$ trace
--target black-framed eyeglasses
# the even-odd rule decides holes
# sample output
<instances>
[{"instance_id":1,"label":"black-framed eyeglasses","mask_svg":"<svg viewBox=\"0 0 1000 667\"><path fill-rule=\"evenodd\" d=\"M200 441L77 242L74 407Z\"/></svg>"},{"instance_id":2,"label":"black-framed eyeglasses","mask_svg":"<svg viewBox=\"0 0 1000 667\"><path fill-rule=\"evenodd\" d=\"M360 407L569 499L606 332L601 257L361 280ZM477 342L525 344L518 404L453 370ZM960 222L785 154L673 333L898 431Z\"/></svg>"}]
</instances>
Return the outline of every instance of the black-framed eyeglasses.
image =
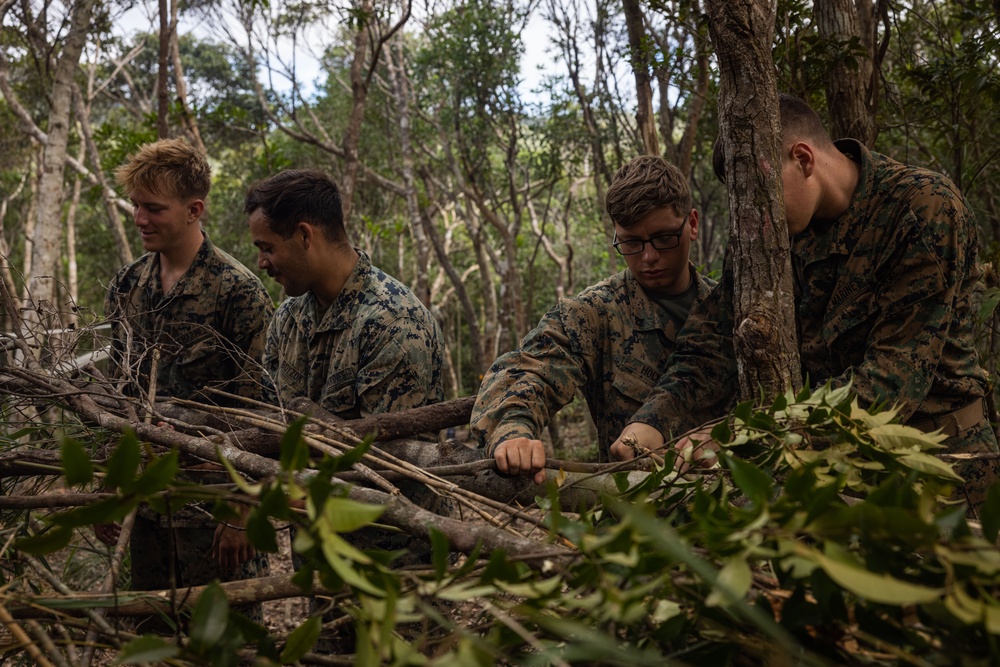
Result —
<instances>
[{"instance_id":1,"label":"black-framed eyeglasses","mask_svg":"<svg viewBox=\"0 0 1000 667\"><path fill-rule=\"evenodd\" d=\"M664 234L660 234L647 239L636 239L632 240L618 241L616 232L613 245L619 254L625 256L642 253L647 242L656 250L661 251L671 250L678 247L690 214L684 218L680 228L675 232Z\"/></svg>"}]
</instances>

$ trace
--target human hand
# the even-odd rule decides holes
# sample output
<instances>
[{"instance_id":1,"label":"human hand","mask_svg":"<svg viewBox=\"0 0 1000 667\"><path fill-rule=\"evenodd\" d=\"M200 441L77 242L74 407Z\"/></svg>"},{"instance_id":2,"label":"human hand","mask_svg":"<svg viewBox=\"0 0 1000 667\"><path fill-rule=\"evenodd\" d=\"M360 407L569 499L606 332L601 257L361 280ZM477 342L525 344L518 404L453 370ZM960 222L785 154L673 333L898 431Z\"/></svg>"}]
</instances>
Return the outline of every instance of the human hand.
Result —
<instances>
[{"instance_id":1,"label":"human hand","mask_svg":"<svg viewBox=\"0 0 1000 667\"><path fill-rule=\"evenodd\" d=\"M633 422L626 426L619 437L612 445L609 452L612 460L617 461L628 461L636 457L637 453L645 450L654 451L662 448L664 441L662 434L653 426L640 422Z\"/></svg>"},{"instance_id":2,"label":"human hand","mask_svg":"<svg viewBox=\"0 0 1000 667\"><path fill-rule=\"evenodd\" d=\"M678 440L674 446L677 453L675 468L682 472L694 465L701 467L709 467L716 462L719 446L711 437L712 426L705 426L696 431L690 432Z\"/></svg>"},{"instance_id":3,"label":"human hand","mask_svg":"<svg viewBox=\"0 0 1000 667\"><path fill-rule=\"evenodd\" d=\"M245 530L225 524L220 523L216 527L211 549L210 557L217 560L224 571L229 572L234 570L255 555L256 551L249 541Z\"/></svg>"},{"instance_id":4,"label":"human hand","mask_svg":"<svg viewBox=\"0 0 1000 667\"><path fill-rule=\"evenodd\" d=\"M536 485L542 484L545 480L545 452L543 443L539 440L535 440L524 437L503 441L496 449L494 453L494 458L500 471L505 474L518 475L533 475L533 480Z\"/></svg>"},{"instance_id":5,"label":"human hand","mask_svg":"<svg viewBox=\"0 0 1000 667\"><path fill-rule=\"evenodd\" d=\"M117 545L121 530L121 526L117 523L108 523L104 524L94 524L92 527L96 537L103 543L113 547Z\"/></svg>"}]
</instances>

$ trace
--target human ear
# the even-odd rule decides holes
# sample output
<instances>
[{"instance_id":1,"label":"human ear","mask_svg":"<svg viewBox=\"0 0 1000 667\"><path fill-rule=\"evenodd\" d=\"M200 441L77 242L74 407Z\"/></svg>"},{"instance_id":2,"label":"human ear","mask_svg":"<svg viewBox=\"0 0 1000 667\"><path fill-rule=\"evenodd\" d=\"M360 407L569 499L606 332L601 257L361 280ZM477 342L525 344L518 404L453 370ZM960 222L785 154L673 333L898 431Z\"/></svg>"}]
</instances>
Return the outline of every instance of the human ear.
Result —
<instances>
[{"instance_id":1,"label":"human ear","mask_svg":"<svg viewBox=\"0 0 1000 667\"><path fill-rule=\"evenodd\" d=\"M315 231L312 225L303 221L297 224L296 229L296 234L302 241L304 248L308 248L311 244Z\"/></svg>"},{"instance_id":2,"label":"human ear","mask_svg":"<svg viewBox=\"0 0 1000 667\"><path fill-rule=\"evenodd\" d=\"M189 221L195 222L199 220L205 209L205 204L203 200L199 199L194 199L187 204L189 217Z\"/></svg>"},{"instance_id":3,"label":"human ear","mask_svg":"<svg viewBox=\"0 0 1000 667\"><path fill-rule=\"evenodd\" d=\"M815 168L816 157L813 148L808 143L799 141L793 144L789 150L789 157L796 165L804 177L808 178L812 175Z\"/></svg>"}]
</instances>

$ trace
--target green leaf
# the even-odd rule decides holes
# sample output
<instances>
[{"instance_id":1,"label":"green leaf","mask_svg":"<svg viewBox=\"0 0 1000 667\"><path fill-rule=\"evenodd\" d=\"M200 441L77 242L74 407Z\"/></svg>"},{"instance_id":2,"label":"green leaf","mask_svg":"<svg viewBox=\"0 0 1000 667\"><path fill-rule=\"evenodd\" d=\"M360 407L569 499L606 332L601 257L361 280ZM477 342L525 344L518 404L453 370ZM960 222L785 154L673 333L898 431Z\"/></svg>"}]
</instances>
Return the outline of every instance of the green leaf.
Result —
<instances>
[{"instance_id":1,"label":"green leaf","mask_svg":"<svg viewBox=\"0 0 1000 667\"><path fill-rule=\"evenodd\" d=\"M334 466L332 472L338 472L350 469L357 463L361 461L366 453L370 450L373 442L373 437L366 437L357 445L340 456L334 458Z\"/></svg>"},{"instance_id":2,"label":"green leaf","mask_svg":"<svg viewBox=\"0 0 1000 667\"><path fill-rule=\"evenodd\" d=\"M825 545L826 551L825 555L801 545L797 548L797 552L815 560L829 577L840 586L857 596L878 603L897 605L925 603L937 600L943 595L943 589L928 587L903 581L886 574L881 574L868 570L840 545L828 541Z\"/></svg>"},{"instance_id":3,"label":"green leaf","mask_svg":"<svg viewBox=\"0 0 1000 667\"><path fill-rule=\"evenodd\" d=\"M932 455L921 453L909 453L898 458L899 462L914 470L927 474L936 476L944 479L961 483L964 481L953 469L950 464Z\"/></svg>"},{"instance_id":4,"label":"green leaf","mask_svg":"<svg viewBox=\"0 0 1000 667\"><path fill-rule=\"evenodd\" d=\"M714 584L713 589L706 599L705 604L710 607L719 606L725 607L744 599L752 583L752 572L746 560L740 555L729 560L721 570Z\"/></svg>"},{"instance_id":5,"label":"green leaf","mask_svg":"<svg viewBox=\"0 0 1000 667\"><path fill-rule=\"evenodd\" d=\"M282 470L289 471L297 470L307 467L309 463L309 449L301 435L308 418L304 416L293 421L283 435L280 441L280 465Z\"/></svg>"},{"instance_id":6,"label":"green leaf","mask_svg":"<svg viewBox=\"0 0 1000 667\"><path fill-rule=\"evenodd\" d=\"M154 636L141 636L123 646L121 652L113 665L151 663L158 662L170 658L178 656L181 651L179 647Z\"/></svg>"},{"instance_id":7,"label":"green leaf","mask_svg":"<svg viewBox=\"0 0 1000 667\"><path fill-rule=\"evenodd\" d=\"M193 644L202 649L206 649L211 647L221 640L225 633L229 612L228 601L222 589L217 583L213 582L198 599L191 618L190 636Z\"/></svg>"},{"instance_id":8,"label":"green leaf","mask_svg":"<svg viewBox=\"0 0 1000 667\"><path fill-rule=\"evenodd\" d=\"M322 626L322 619L313 615L291 633L280 655L280 664L292 664L299 660L314 646L320 634Z\"/></svg>"},{"instance_id":9,"label":"green leaf","mask_svg":"<svg viewBox=\"0 0 1000 667\"><path fill-rule=\"evenodd\" d=\"M323 516L327 521L330 528L337 533L341 533L353 531L370 524L380 517L385 508L381 506L362 503L345 498L328 498L323 509Z\"/></svg>"},{"instance_id":10,"label":"green leaf","mask_svg":"<svg viewBox=\"0 0 1000 667\"><path fill-rule=\"evenodd\" d=\"M943 441L948 437L942 434L929 434L912 427L900 424L886 424L871 429L869 433L876 443L888 450L912 449L919 451L941 448Z\"/></svg>"},{"instance_id":11,"label":"green leaf","mask_svg":"<svg viewBox=\"0 0 1000 667\"><path fill-rule=\"evenodd\" d=\"M279 550L276 537L276 530L266 514L262 512L258 508L251 512L246 524L247 536L252 545L258 550L273 553L277 553Z\"/></svg>"},{"instance_id":12,"label":"green leaf","mask_svg":"<svg viewBox=\"0 0 1000 667\"><path fill-rule=\"evenodd\" d=\"M73 533L72 529L60 526L41 533L18 540L14 544L14 549L33 555L44 555L64 548L69 544Z\"/></svg>"},{"instance_id":13,"label":"green leaf","mask_svg":"<svg viewBox=\"0 0 1000 667\"><path fill-rule=\"evenodd\" d=\"M449 542L446 536L440 531L433 527L429 529L432 549L432 561L435 573L436 580L440 581L446 572L450 553L449 548Z\"/></svg>"},{"instance_id":14,"label":"green leaf","mask_svg":"<svg viewBox=\"0 0 1000 667\"><path fill-rule=\"evenodd\" d=\"M88 526L101 523L107 523L120 520L139 503L138 498L132 497L123 498L119 497L111 497L60 514L52 517L53 523L68 528L75 528Z\"/></svg>"},{"instance_id":15,"label":"green leaf","mask_svg":"<svg viewBox=\"0 0 1000 667\"><path fill-rule=\"evenodd\" d=\"M983 533L985 539L991 543L995 544L1000 530L1000 484L994 484L988 490L985 502L980 509L980 514Z\"/></svg>"},{"instance_id":16,"label":"green leaf","mask_svg":"<svg viewBox=\"0 0 1000 667\"><path fill-rule=\"evenodd\" d=\"M711 429L711 436L714 441L723 444L729 443L732 438L732 432L728 422L728 420L723 420Z\"/></svg>"},{"instance_id":17,"label":"green leaf","mask_svg":"<svg viewBox=\"0 0 1000 667\"><path fill-rule=\"evenodd\" d=\"M766 504L771 495L772 487L772 481L763 471L731 454L722 458L722 462L731 472L734 484L754 503L760 505Z\"/></svg>"},{"instance_id":18,"label":"green leaf","mask_svg":"<svg viewBox=\"0 0 1000 667\"><path fill-rule=\"evenodd\" d=\"M107 487L125 490L129 489L138 469L140 461L140 453L139 442L134 432L126 430L120 439L118 446L107 461L105 483Z\"/></svg>"},{"instance_id":19,"label":"green leaf","mask_svg":"<svg viewBox=\"0 0 1000 667\"><path fill-rule=\"evenodd\" d=\"M65 438L61 444L61 457L66 483L71 486L89 484L93 478L93 467L90 455L80 442L70 438Z\"/></svg>"},{"instance_id":20,"label":"green leaf","mask_svg":"<svg viewBox=\"0 0 1000 667\"><path fill-rule=\"evenodd\" d=\"M142 474L133 486L133 491L146 495L150 495L163 490L175 480L179 467L179 455L176 449L164 455L154 458L146 467Z\"/></svg>"}]
</instances>

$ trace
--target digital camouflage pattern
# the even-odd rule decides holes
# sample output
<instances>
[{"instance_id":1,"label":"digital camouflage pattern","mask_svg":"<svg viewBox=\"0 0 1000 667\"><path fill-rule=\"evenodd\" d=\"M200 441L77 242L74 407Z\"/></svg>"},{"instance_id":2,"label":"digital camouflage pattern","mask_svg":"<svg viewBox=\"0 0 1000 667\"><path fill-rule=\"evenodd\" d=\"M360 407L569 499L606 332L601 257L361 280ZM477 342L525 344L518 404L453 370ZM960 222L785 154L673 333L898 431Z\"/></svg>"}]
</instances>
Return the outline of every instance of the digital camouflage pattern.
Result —
<instances>
[{"instance_id":1,"label":"digital camouflage pattern","mask_svg":"<svg viewBox=\"0 0 1000 667\"><path fill-rule=\"evenodd\" d=\"M504 354L495 361L482 382L472 414L471 427L490 456L498 444L516 437L538 438L554 414L573 399L578 390L583 393L599 433L599 461L608 461L610 446L666 370L678 332L678 326L665 310L651 301L628 268L570 298L564 298L542 318L538 326L523 338L518 349ZM690 270L700 298L707 294L716 283L700 275L692 266Z\"/></svg>"},{"instance_id":2,"label":"digital camouflage pattern","mask_svg":"<svg viewBox=\"0 0 1000 667\"><path fill-rule=\"evenodd\" d=\"M104 308L112 326L112 376L129 379L125 392L134 396L147 396L154 347L160 348L156 391L158 397L194 398L215 403L230 403L216 395L198 395L203 387L213 387L232 394L255 399L259 397L264 334L275 309L260 280L235 259L214 246L206 235L192 264L166 296L161 291L159 253L148 253L121 270L110 284ZM170 520L142 505L130 541L134 590L168 589L172 552L178 586L205 585L216 579L227 581L264 575L268 569L267 554L259 554L234 572L221 572L217 561L209 557L216 523L208 513L193 506L181 508ZM260 605L250 605L240 610L254 618L261 616ZM182 476L203 475L204 471L182 470ZM223 483L229 479L222 473Z\"/></svg>"},{"instance_id":3,"label":"digital camouflage pattern","mask_svg":"<svg viewBox=\"0 0 1000 667\"><path fill-rule=\"evenodd\" d=\"M267 326L274 312L272 303L260 280L238 261L219 249L206 236L195 260L167 295L163 295L159 274L159 253L147 253L121 270L109 285L105 305L106 315L112 326L112 376L129 379L125 393L135 396L147 396L154 348L159 348L156 393L158 397L193 398L204 386L255 399L260 396L261 360ZM218 396L203 396L201 400L220 402Z\"/></svg>"},{"instance_id":4,"label":"digital camouflage pattern","mask_svg":"<svg viewBox=\"0 0 1000 667\"><path fill-rule=\"evenodd\" d=\"M976 223L967 202L950 181L940 174L908 166L868 150L855 140L839 140L835 145L860 165L859 182L848 210L832 224L814 223L791 240L802 369L811 385L852 382L862 404L899 405L902 420L916 424L948 413L985 397L989 384L974 347L972 297L980 277ZM736 396L736 366L732 343L732 272L727 266L720 286L702 303L695 307L679 340L674 364L633 419L679 434L724 413ZM946 441L950 452L997 452L996 438L986 419L979 426ZM966 479L975 505L998 473L992 462L973 462L955 467Z\"/></svg>"},{"instance_id":5,"label":"digital camouflage pattern","mask_svg":"<svg viewBox=\"0 0 1000 667\"><path fill-rule=\"evenodd\" d=\"M289 299L280 305L269 329L264 353L265 385L264 400L274 404L304 396L342 418L353 418L431 404L443 400L443 346L441 332L431 313L406 286L372 265L367 255L359 251L359 261L335 302L324 313L313 292Z\"/></svg>"}]
</instances>

